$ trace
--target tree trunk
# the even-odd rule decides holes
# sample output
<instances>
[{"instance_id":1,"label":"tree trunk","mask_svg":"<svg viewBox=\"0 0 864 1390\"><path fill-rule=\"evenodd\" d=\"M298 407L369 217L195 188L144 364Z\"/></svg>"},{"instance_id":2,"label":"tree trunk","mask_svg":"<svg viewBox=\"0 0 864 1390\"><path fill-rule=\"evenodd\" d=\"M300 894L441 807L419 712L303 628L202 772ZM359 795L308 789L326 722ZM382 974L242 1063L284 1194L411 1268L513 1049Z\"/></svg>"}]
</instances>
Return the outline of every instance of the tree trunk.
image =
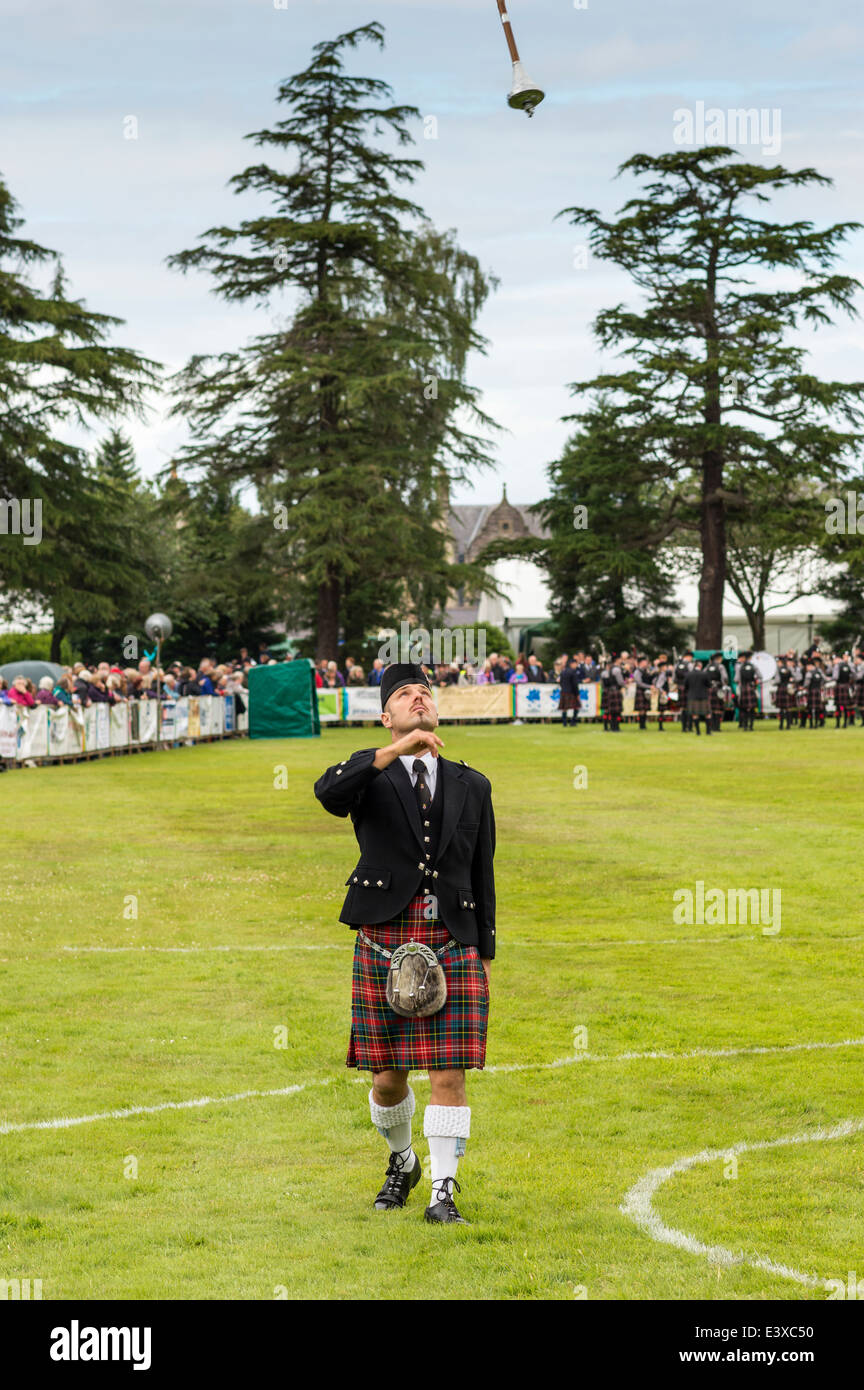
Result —
<instances>
[{"instance_id":1,"label":"tree trunk","mask_svg":"<svg viewBox=\"0 0 864 1390\"><path fill-rule=\"evenodd\" d=\"M322 659L337 659L339 628L339 610L340 588L338 580L329 578L318 587L317 606L316 662Z\"/></svg>"},{"instance_id":2,"label":"tree trunk","mask_svg":"<svg viewBox=\"0 0 864 1390\"><path fill-rule=\"evenodd\" d=\"M722 647L723 602L726 574L726 533L725 502L718 494L722 484L723 466L722 458L712 450L703 457L702 492L702 506L700 527L702 554L702 564L699 585L699 603L696 639L696 649L718 650Z\"/></svg>"},{"instance_id":3,"label":"tree trunk","mask_svg":"<svg viewBox=\"0 0 864 1390\"><path fill-rule=\"evenodd\" d=\"M63 638L65 635L65 626L61 626L55 623L52 629L49 660L54 663L61 664L61 646Z\"/></svg>"}]
</instances>

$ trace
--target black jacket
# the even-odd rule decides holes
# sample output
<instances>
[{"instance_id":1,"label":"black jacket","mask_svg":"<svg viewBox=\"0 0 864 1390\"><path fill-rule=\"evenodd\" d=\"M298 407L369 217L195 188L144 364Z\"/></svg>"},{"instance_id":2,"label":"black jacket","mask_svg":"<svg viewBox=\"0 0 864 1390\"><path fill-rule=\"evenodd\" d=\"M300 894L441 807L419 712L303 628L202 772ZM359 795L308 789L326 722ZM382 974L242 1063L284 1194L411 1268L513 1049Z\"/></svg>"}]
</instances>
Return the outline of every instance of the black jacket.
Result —
<instances>
[{"instance_id":1,"label":"black jacket","mask_svg":"<svg viewBox=\"0 0 864 1390\"><path fill-rule=\"evenodd\" d=\"M440 837L435 864L424 867L423 833L415 793L410 776L398 758L383 770L374 767L375 747L355 752L348 760L328 768L315 784L314 793L326 810L339 817L351 816L360 851L359 861L346 880L348 889L339 920L353 927L388 922L405 909L415 895L424 890L436 896L439 918L457 941L478 947L481 958L495 957L495 895L494 878L495 824L489 779L465 765L438 756L436 799L439 790L443 799Z\"/></svg>"}]
</instances>

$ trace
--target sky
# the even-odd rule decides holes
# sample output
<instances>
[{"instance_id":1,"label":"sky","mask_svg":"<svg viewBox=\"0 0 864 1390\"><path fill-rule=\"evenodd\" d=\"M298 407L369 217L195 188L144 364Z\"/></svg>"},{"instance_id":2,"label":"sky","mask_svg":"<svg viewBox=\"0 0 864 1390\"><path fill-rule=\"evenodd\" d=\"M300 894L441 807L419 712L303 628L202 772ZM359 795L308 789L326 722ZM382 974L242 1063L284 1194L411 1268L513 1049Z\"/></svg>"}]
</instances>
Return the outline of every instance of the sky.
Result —
<instances>
[{"instance_id":1,"label":"sky","mask_svg":"<svg viewBox=\"0 0 864 1390\"><path fill-rule=\"evenodd\" d=\"M749 162L814 168L834 181L831 188L791 190L772 201L777 220L810 219L818 226L864 219L862 72L864 33L860 5L838 0L815 6L802 0L728 0L721 6L671 0L513 0L509 12L527 75L548 93L532 119L506 105L512 69L494 0L139 0L131 6L112 0L0 0L0 172L18 203L24 234L61 254L71 296L125 321L110 337L176 370L194 353L232 350L271 325L274 311L226 305L213 294L206 273L169 271L164 258L193 245L206 228L251 216L258 204L226 187L230 177L261 156L243 136L278 120L278 83L307 66L313 44L377 19L386 29L386 49L364 45L348 57L350 70L389 81L397 101L420 108L413 154L426 164L410 195L501 281L477 324L489 347L470 361L469 379L482 393L482 406L505 430L496 442L495 468L452 490L455 502L495 502L506 483L509 500L527 504L547 494L547 467L572 428L560 418L577 407L567 385L621 365L597 347L591 324L602 307L636 301L632 281L618 268L581 256L582 235L555 214L575 204L612 216L639 185L616 171L633 153L673 151L682 110L752 108L764 113L764 143L736 145ZM814 371L839 380L864 380L862 325L845 319L807 339ZM167 402L156 398L147 423L127 422L142 470L152 476L187 438L182 420L167 419ZM864 280L864 234L847 240L842 270Z\"/></svg>"}]
</instances>

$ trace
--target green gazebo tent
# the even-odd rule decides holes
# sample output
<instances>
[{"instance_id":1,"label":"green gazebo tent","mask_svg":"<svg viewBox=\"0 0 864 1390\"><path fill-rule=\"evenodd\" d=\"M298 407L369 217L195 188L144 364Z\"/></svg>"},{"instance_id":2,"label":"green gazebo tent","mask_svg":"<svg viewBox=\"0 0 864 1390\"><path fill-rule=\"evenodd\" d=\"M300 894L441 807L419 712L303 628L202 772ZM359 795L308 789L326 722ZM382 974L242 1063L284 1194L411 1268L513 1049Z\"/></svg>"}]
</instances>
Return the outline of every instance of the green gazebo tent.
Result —
<instances>
[{"instance_id":1,"label":"green gazebo tent","mask_svg":"<svg viewBox=\"0 0 864 1390\"><path fill-rule=\"evenodd\" d=\"M247 675L249 695L249 738L311 737L320 735L320 723L313 661L306 658L284 663L251 667Z\"/></svg>"}]
</instances>

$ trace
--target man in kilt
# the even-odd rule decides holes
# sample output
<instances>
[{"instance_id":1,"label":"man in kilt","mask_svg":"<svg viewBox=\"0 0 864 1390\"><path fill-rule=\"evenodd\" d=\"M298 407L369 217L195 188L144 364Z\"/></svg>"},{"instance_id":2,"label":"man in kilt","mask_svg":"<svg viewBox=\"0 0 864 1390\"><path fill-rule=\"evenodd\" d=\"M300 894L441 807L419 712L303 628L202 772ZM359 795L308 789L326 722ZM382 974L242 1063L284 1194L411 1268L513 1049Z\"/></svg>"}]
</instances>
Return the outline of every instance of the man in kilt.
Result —
<instances>
[{"instance_id":1,"label":"man in kilt","mask_svg":"<svg viewBox=\"0 0 864 1390\"><path fill-rule=\"evenodd\" d=\"M739 720L739 730L753 730L757 700L757 684L759 680L759 672L751 660L752 651L742 652L737 671Z\"/></svg>"},{"instance_id":2,"label":"man in kilt","mask_svg":"<svg viewBox=\"0 0 864 1390\"><path fill-rule=\"evenodd\" d=\"M710 730L718 734L721 730L726 707L726 690L728 686L728 679L721 652L713 652L705 669L710 679L709 700Z\"/></svg>"},{"instance_id":3,"label":"man in kilt","mask_svg":"<svg viewBox=\"0 0 864 1390\"><path fill-rule=\"evenodd\" d=\"M854 709L853 671L850 659L849 652L845 652L839 660L835 662L832 673L835 684L835 728L839 728L842 715L844 728L849 726L850 722L854 725L855 714Z\"/></svg>"},{"instance_id":4,"label":"man in kilt","mask_svg":"<svg viewBox=\"0 0 864 1390\"><path fill-rule=\"evenodd\" d=\"M853 699L854 709L860 713L862 725L864 722L864 651L856 650L854 654L853 672L854 684L854 695ZM854 725L854 712L851 720Z\"/></svg>"},{"instance_id":5,"label":"man in kilt","mask_svg":"<svg viewBox=\"0 0 864 1390\"><path fill-rule=\"evenodd\" d=\"M389 746L362 750L327 770L315 784L315 794L329 813L352 819L361 857L346 881L348 890L339 920L357 929L352 974L352 1023L346 1066L371 1070L374 1080L368 1097L372 1122L391 1151L385 1181L373 1203L377 1211L403 1207L422 1170L410 1136L416 1099L407 1078L411 1069L428 1070L431 1095L424 1113L424 1133L430 1148L432 1195L424 1219L440 1223L464 1222L453 1199L458 1161L470 1136L470 1111L466 1097L465 1070L485 1067L490 965L495 953L494 820L490 781L479 772L441 756L437 711L427 677L418 665L403 662L385 667L381 682L382 725L392 733ZM446 1001L437 1011L407 1018L390 1007L386 990L391 952L413 939L436 953L446 981Z\"/></svg>"},{"instance_id":6,"label":"man in kilt","mask_svg":"<svg viewBox=\"0 0 864 1390\"><path fill-rule=\"evenodd\" d=\"M778 713L778 727L782 730L785 720L787 729L793 727L794 696L795 688L792 670L787 656L781 654L778 658L777 685L774 694L774 700Z\"/></svg>"},{"instance_id":7,"label":"man in kilt","mask_svg":"<svg viewBox=\"0 0 864 1390\"><path fill-rule=\"evenodd\" d=\"M692 726L686 693L686 679L693 666L693 651L686 651L681 658L677 660L674 670L674 680L678 697L678 703L681 713L681 724L682 732L692 731Z\"/></svg>"},{"instance_id":8,"label":"man in kilt","mask_svg":"<svg viewBox=\"0 0 864 1390\"><path fill-rule=\"evenodd\" d=\"M820 656L815 656L812 660L807 662L807 673L805 677L804 686L807 697L807 712L811 729L824 727L825 718L824 705L824 698L826 680Z\"/></svg>"},{"instance_id":9,"label":"man in kilt","mask_svg":"<svg viewBox=\"0 0 864 1390\"><path fill-rule=\"evenodd\" d=\"M632 673L635 684L635 692L634 709L639 719L639 730L646 730L647 715L650 711L651 685L653 674L648 668L648 661L646 657L640 657L635 666Z\"/></svg>"},{"instance_id":10,"label":"man in kilt","mask_svg":"<svg viewBox=\"0 0 864 1390\"><path fill-rule=\"evenodd\" d=\"M578 723L580 704L580 693L579 689L582 672L578 657L574 654L563 667L560 674L560 688L559 707L562 717L562 724L565 728L568 724L568 712L572 711L572 717L569 722L574 726Z\"/></svg>"},{"instance_id":11,"label":"man in kilt","mask_svg":"<svg viewBox=\"0 0 864 1390\"><path fill-rule=\"evenodd\" d=\"M623 695L624 679L620 664L616 661L609 660L605 665L601 679L602 691L602 714L604 730L619 732L623 705Z\"/></svg>"}]
</instances>

